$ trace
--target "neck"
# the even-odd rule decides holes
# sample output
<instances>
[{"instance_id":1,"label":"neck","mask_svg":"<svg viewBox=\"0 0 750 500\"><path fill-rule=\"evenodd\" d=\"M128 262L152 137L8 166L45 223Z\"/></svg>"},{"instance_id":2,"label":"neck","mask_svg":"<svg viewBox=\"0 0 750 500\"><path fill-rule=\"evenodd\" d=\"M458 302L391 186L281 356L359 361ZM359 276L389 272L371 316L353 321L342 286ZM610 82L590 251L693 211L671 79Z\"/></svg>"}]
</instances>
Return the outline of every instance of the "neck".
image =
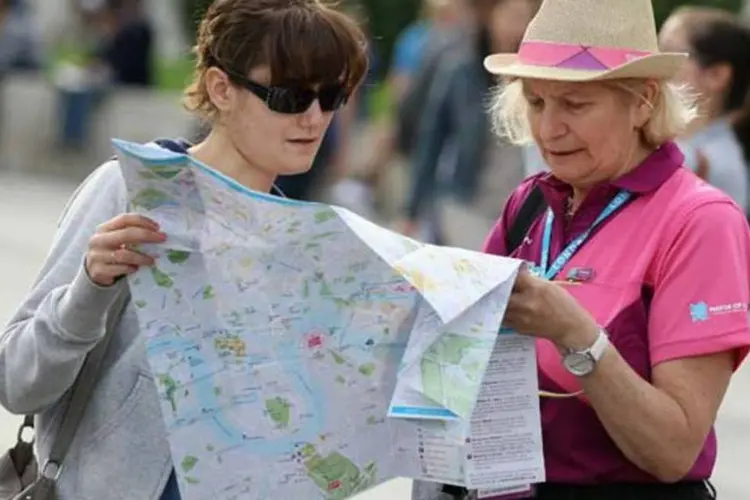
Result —
<instances>
[{"instance_id":1,"label":"neck","mask_svg":"<svg viewBox=\"0 0 750 500\"><path fill-rule=\"evenodd\" d=\"M735 125L741 122L747 116L747 112L744 108L742 109L729 112L725 115L730 124Z\"/></svg>"},{"instance_id":2,"label":"neck","mask_svg":"<svg viewBox=\"0 0 750 500\"><path fill-rule=\"evenodd\" d=\"M253 165L250 159L245 157L228 137L218 129L213 129L206 139L192 147L189 152L193 157L252 190L265 193L270 192L276 176L260 169Z\"/></svg>"},{"instance_id":3,"label":"neck","mask_svg":"<svg viewBox=\"0 0 750 500\"><path fill-rule=\"evenodd\" d=\"M603 180L600 180L593 183L577 185L572 186L573 190L571 202L571 212L575 212L580 206L591 191L597 186L607 182L611 182L625 175L633 170L643 162L653 151L644 147L639 147L634 157L634 161L626 163L624 167L611 176Z\"/></svg>"},{"instance_id":4,"label":"neck","mask_svg":"<svg viewBox=\"0 0 750 500\"><path fill-rule=\"evenodd\" d=\"M572 216L576 212L590 192L594 186L578 187L574 186L572 196L570 199L570 203L568 207L568 216Z\"/></svg>"},{"instance_id":5,"label":"neck","mask_svg":"<svg viewBox=\"0 0 750 500\"><path fill-rule=\"evenodd\" d=\"M698 116L692 121L683 135L685 136L689 136L701 130L711 124L722 116L721 106L716 101L716 99L707 98L699 103Z\"/></svg>"}]
</instances>

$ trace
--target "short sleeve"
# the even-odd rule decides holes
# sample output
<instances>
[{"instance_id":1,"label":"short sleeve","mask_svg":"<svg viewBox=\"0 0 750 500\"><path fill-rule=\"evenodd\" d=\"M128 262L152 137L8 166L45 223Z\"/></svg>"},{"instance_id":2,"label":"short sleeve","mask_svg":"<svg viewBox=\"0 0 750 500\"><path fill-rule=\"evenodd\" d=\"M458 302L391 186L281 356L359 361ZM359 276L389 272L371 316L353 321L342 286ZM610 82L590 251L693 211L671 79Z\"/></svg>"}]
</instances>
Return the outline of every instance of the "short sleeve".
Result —
<instances>
[{"instance_id":1,"label":"short sleeve","mask_svg":"<svg viewBox=\"0 0 750 500\"><path fill-rule=\"evenodd\" d=\"M748 304L750 300L750 230L744 215L737 206L727 201L717 201L700 205L681 218L677 217L679 228L672 234L667 231L668 246L657 258L654 274L654 293L649 316L649 339L652 364L683 358L732 351L737 353L736 368L744 360L750 345L750 327L748 319Z\"/></svg>"}]
</instances>

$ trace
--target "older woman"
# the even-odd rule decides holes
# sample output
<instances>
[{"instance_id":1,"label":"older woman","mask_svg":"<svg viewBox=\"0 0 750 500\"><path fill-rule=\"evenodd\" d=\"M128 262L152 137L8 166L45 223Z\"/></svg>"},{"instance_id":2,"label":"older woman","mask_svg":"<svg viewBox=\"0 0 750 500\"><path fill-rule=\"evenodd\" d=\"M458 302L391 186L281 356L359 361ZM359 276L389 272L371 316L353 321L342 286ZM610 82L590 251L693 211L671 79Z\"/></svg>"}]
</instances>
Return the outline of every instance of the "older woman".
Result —
<instances>
[{"instance_id":1,"label":"older woman","mask_svg":"<svg viewBox=\"0 0 750 500\"><path fill-rule=\"evenodd\" d=\"M685 54L658 53L651 0L546 0L529 27L518 54L490 56L484 63L491 73L513 78L498 97L494 113L515 143L536 142L551 170L527 179L512 193L503 215L486 242L486 252L517 257L534 263L518 280L507 311L506 326L537 338L543 435L547 480L531 494L540 499L707 499L715 496L708 482L717 454L713 424L731 377L748 352L750 333L748 325L750 234L742 211L730 198L682 167L684 157L672 141L695 115L679 89L667 83L685 62Z\"/></svg>"}]
</instances>

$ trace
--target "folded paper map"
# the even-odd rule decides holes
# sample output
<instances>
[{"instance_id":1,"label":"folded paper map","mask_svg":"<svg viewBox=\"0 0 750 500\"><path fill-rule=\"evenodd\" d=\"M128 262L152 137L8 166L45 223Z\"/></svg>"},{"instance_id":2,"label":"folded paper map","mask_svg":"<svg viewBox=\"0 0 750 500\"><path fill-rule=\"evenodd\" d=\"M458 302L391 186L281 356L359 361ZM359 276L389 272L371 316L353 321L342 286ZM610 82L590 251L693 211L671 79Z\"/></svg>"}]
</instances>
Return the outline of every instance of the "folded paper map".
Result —
<instances>
[{"instance_id":1,"label":"folded paper map","mask_svg":"<svg viewBox=\"0 0 750 500\"><path fill-rule=\"evenodd\" d=\"M164 244L143 249L158 256L157 264L128 278L158 391L183 499L346 499L389 479L402 476L491 488L535 482L542 475L538 407L531 405L522 432L531 437L528 455L489 471L466 455L486 453L477 448L472 421L482 405L495 400L482 383L498 351L518 368L505 378L518 378L508 390L521 391L535 401L536 379L532 341L498 334L505 306L521 262L459 249L434 247L388 231L346 210L322 204L297 202L251 191L187 156L149 145L114 141L132 209L158 222L168 238Z\"/></svg>"}]
</instances>

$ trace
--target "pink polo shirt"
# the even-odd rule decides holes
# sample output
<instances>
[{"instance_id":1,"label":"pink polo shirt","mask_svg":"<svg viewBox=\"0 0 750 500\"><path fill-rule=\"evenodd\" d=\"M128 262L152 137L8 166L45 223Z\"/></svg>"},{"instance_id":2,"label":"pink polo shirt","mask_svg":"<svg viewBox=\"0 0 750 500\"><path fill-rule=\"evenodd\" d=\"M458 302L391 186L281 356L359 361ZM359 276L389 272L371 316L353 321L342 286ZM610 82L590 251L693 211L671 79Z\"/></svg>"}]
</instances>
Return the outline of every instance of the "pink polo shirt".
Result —
<instances>
[{"instance_id":1,"label":"pink polo shirt","mask_svg":"<svg viewBox=\"0 0 750 500\"><path fill-rule=\"evenodd\" d=\"M577 236L586 230L621 188L634 194L632 201L597 228L556 278L564 279L575 273L585 278L581 285L564 287L608 330L613 344L638 374L650 381L652 366L671 360L734 350L738 367L750 348L748 309L750 298L750 231L743 212L725 195L702 181L682 165L683 155L674 143L666 143L629 174L591 192L570 222L565 221L564 210L571 188L545 172L529 178L511 194L502 216L486 241L485 252L506 256L505 235L527 194L538 184L555 215L550 253L550 262ZM548 482L587 484L621 482L650 482L656 480L628 461L605 431L592 408L578 399L541 399L544 450ZM581 387L575 377L564 371L556 348L546 340L537 342L541 389L568 393ZM544 215L540 215L531 227L524 242L511 256L539 263ZM688 480L710 478L717 454L716 438L712 430Z\"/></svg>"}]
</instances>

